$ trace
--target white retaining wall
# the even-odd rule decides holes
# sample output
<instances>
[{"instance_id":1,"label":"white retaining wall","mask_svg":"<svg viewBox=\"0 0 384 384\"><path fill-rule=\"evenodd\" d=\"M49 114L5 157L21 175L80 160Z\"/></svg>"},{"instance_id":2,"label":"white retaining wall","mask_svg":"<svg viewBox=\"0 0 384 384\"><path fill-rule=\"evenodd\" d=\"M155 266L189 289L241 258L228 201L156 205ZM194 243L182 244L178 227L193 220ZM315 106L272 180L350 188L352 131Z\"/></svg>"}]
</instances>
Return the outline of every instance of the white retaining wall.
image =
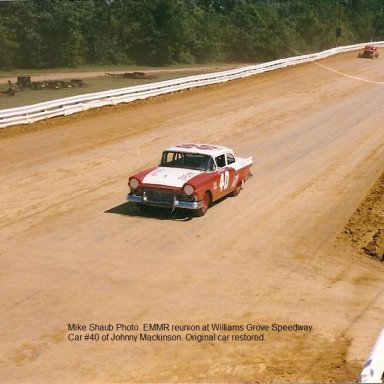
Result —
<instances>
[{"instance_id":1,"label":"white retaining wall","mask_svg":"<svg viewBox=\"0 0 384 384\"><path fill-rule=\"evenodd\" d=\"M220 83L290 66L322 59L339 53L346 52L363 48L366 43L330 49L322 52L282 59L232 70L200 75L136 86L95 93L87 94L50 101L18 108L0 110L0 128L4 128L9 126L23 124L30 124L37 121L54 117L68 115L94 108L121 103L126 103L155 96L201 86ZM372 43L378 46L384 46L384 41Z\"/></svg>"},{"instance_id":2,"label":"white retaining wall","mask_svg":"<svg viewBox=\"0 0 384 384\"><path fill-rule=\"evenodd\" d=\"M363 369L361 373L361 383L382 383L382 379L384 371L384 328L380 334L373 348Z\"/></svg>"}]
</instances>

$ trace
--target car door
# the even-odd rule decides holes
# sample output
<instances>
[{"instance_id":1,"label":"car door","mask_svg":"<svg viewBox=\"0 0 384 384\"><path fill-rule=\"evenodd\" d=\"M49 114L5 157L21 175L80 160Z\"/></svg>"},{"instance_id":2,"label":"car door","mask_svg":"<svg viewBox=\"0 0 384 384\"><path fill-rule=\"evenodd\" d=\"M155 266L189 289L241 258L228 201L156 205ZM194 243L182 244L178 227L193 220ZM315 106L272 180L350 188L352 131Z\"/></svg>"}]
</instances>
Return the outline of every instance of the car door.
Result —
<instances>
[{"instance_id":1,"label":"car door","mask_svg":"<svg viewBox=\"0 0 384 384\"><path fill-rule=\"evenodd\" d=\"M233 186L237 173L235 169L227 165L227 154L223 154L216 157L215 161L217 169L216 184L217 182L216 196L213 196L215 200L224 196L228 194L233 191L234 187Z\"/></svg>"}]
</instances>

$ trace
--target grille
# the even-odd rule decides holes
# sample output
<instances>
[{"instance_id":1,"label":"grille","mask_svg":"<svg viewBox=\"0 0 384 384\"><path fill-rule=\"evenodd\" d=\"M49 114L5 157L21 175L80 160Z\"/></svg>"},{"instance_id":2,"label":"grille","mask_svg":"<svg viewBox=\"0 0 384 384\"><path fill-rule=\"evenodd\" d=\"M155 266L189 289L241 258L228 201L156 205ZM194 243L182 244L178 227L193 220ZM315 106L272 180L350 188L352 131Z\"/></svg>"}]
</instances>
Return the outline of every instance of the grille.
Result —
<instances>
[{"instance_id":1,"label":"grille","mask_svg":"<svg viewBox=\"0 0 384 384\"><path fill-rule=\"evenodd\" d=\"M159 206L170 207L174 207L175 203L175 192L172 190L165 190L159 189L145 188L143 192L143 196L145 199L147 203L152 204Z\"/></svg>"},{"instance_id":2,"label":"grille","mask_svg":"<svg viewBox=\"0 0 384 384\"><path fill-rule=\"evenodd\" d=\"M177 195L177 197L178 202L179 201L190 202L196 202L196 200L195 196L190 195L185 195L181 194Z\"/></svg>"}]
</instances>

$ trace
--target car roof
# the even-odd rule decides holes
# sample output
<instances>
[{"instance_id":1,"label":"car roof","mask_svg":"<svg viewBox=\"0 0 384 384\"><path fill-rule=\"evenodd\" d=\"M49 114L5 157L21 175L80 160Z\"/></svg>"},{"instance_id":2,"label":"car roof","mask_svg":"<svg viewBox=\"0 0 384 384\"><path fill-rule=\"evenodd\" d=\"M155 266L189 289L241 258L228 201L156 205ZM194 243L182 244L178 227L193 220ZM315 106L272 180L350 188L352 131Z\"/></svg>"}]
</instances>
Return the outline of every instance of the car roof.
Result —
<instances>
[{"instance_id":1,"label":"car roof","mask_svg":"<svg viewBox=\"0 0 384 384\"><path fill-rule=\"evenodd\" d=\"M229 148L222 146L210 144L185 143L179 144L166 149L166 151L184 152L189 153L195 153L204 154L212 156L217 156L229 152L233 154L233 151Z\"/></svg>"}]
</instances>

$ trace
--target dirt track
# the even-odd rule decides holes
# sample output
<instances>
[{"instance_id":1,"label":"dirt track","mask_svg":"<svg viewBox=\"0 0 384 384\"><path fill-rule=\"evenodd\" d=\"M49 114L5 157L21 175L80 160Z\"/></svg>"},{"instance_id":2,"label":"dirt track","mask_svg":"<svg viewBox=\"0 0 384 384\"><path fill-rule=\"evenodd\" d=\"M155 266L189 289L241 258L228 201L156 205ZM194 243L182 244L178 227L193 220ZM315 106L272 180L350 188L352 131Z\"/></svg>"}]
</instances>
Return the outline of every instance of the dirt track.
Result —
<instances>
[{"instance_id":1,"label":"dirt track","mask_svg":"<svg viewBox=\"0 0 384 384\"><path fill-rule=\"evenodd\" d=\"M384 265L357 253L347 242L336 239L359 204L384 170L384 132L383 128L384 70L382 60L360 60L350 53L311 64L126 106L105 109L69 119L33 132L2 138L0 142L1 185L0 282L1 295L0 368L3 383L186 382L283 382L344 381L357 379L376 337L383 326L384 294ZM127 179L130 174L157 162L162 149L177 142L202 142L223 144L234 148L239 155L254 155L253 176L238 197L227 199L212 207L205 217L190 220L181 212L171 219L157 210L145 217L125 201ZM68 341L67 323L100 324L160 322L203 325L209 323L246 324L307 324L314 327L310 333L268 332L264 342L102 342Z\"/></svg>"}]
</instances>

